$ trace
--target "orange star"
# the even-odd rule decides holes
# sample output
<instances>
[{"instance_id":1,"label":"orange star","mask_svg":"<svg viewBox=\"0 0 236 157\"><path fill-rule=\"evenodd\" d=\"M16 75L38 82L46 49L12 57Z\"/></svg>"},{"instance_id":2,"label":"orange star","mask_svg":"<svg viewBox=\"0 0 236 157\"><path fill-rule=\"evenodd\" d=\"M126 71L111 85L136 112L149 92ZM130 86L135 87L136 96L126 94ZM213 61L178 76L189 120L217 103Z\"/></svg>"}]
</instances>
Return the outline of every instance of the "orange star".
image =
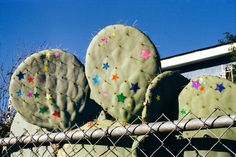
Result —
<instances>
[{"instance_id":1,"label":"orange star","mask_svg":"<svg viewBox=\"0 0 236 157\"><path fill-rule=\"evenodd\" d=\"M33 83L34 79L33 77L29 76L27 79L29 83Z\"/></svg>"},{"instance_id":2,"label":"orange star","mask_svg":"<svg viewBox=\"0 0 236 157\"><path fill-rule=\"evenodd\" d=\"M199 89L201 92L205 90L205 87L204 86L200 86Z\"/></svg>"},{"instance_id":3,"label":"orange star","mask_svg":"<svg viewBox=\"0 0 236 157\"><path fill-rule=\"evenodd\" d=\"M118 80L119 78L117 74L113 74L111 78L111 80Z\"/></svg>"}]
</instances>

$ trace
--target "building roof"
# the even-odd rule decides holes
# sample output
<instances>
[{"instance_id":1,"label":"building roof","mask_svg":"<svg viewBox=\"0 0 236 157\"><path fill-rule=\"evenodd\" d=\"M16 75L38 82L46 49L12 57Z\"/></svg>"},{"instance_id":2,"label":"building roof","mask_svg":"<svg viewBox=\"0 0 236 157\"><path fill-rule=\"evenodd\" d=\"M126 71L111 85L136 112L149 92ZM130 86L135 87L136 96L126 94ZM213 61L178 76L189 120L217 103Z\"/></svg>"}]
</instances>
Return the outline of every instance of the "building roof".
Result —
<instances>
[{"instance_id":1,"label":"building roof","mask_svg":"<svg viewBox=\"0 0 236 157\"><path fill-rule=\"evenodd\" d=\"M211 46L211 47L204 48L188 52L173 56L161 59L161 62L162 68L165 72L165 70L176 69L180 67L187 66L191 64L194 64L205 61L208 61L222 57L228 56L232 54L233 50L233 49L231 48L236 47L236 43L227 43L227 44Z\"/></svg>"}]
</instances>

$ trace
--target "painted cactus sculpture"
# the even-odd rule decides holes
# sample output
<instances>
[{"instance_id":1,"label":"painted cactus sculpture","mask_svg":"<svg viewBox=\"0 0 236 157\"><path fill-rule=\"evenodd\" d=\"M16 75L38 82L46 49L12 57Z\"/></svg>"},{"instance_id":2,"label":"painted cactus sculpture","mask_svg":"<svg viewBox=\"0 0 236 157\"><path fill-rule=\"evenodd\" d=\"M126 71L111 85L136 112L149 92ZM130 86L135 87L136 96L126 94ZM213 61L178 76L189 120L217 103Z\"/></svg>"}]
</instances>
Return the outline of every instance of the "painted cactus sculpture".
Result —
<instances>
[{"instance_id":1,"label":"painted cactus sculpture","mask_svg":"<svg viewBox=\"0 0 236 157\"><path fill-rule=\"evenodd\" d=\"M123 122L130 122L137 118L137 116L141 116L142 111L144 107L143 105L145 97L145 93L149 83L156 75L160 73L160 58L154 45L145 34L133 27L125 25L117 24L108 26L101 30L93 39L88 48L86 57L85 70L86 74L91 90L91 98L95 100L99 104L112 116Z\"/></svg>"},{"instance_id":2,"label":"painted cactus sculpture","mask_svg":"<svg viewBox=\"0 0 236 157\"><path fill-rule=\"evenodd\" d=\"M23 61L15 71L12 76L9 89L10 101L26 121L41 127L52 128L59 128L63 129L71 127L75 122L77 116L83 111L85 104L89 88L86 79L83 65L78 61L76 57L64 51L57 49L50 50L47 50L36 53L30 56Z\"/></svg>"},{"instance_id":3,"label":"painted cactus sculpture","mask_svg":"<svg viewBox=\"0 0 236 157\"><path fill-rule=\"evenodd\" d=\"M179 119L188 119L195 118L199 117L206 118L210 116L215 116L213 117L229 114L236 114L236 85L233 83L225 79L213 76L202 76L192 80L182 91L179 96ZM201 145L205 144L200 142L201 138L210 140L215 141L220 137L221 139L221 143L225 145L226 147L231 148L232 146L232 142L235 143L236 139L236 128L229 128L225 129L224 128L220 129L215 129L196 131L187 131L182 134L186 138L192 137L197 138L195 143L197 144L197 139ZM231 156L230 152L224 152L225 150L217 150L209 152L205 150L199 151L198 150L198 154L205 156L208 152L207 156L215 157L216 156L229 157ZM196 151L185 151L184 156L188 157L192 156L196 156ZM211 145L209 141L205 147L211 149L215 143L213 141ZM231 150L235 150L235 144L233 144L233 148ZM191 144L194 146L198 148L198 145Z\"/></svg>"},{"instance_id":4,"label":"painted cactus sculpture","mask_svg":"<svg viewBox=\"0 0 236 157\"><path fill-rule=\"evenodd\" d=\"M146 121L150 122L154 122L155 121L163 114L170 120L176 120L178 117L178 98L179 94L182 90L189 82L189 80L180 74L176 72L166 71L156 76L152 81L148 87L145 98L145 109L143 110L142 117L146 117ZM162 119L165 120L167 119Z\"/></svg>"}]
</instances>

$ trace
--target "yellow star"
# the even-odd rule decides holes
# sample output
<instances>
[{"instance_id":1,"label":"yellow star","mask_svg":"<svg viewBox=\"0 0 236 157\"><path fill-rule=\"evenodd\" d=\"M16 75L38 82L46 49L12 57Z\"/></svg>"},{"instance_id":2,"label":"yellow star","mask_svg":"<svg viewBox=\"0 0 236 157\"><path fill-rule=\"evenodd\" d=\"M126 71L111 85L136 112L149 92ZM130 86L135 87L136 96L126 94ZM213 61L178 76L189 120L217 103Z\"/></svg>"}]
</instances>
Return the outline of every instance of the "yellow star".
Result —
<instances>
[{"instance_id":1,"label":"yellow star","mask_svg":"<svg viewBox=\"0 0 236 157\"><path fill-rule=\"evenodd\" d=\"M46 99L48 100L52 100L50 99L52 98L50 94L47 93L46 95Z\"/></svg>"},{"instance_id":2,"label":"yellow star","mask_svg":"<svg viewBox=\"0 0 236 157\"><path fill-rule=\"evenodd\" d=\"M43 67L43 71L46 72L48 72L49 68L47 65L44 65Z\"/></svg>"},{"instance_id":3,"label":"yellow star","mask_svg":"<svg viewBox=\"0 0 236 157\"><path fill-rule=\"evenodd\" d=\"M156 100L159 101L161 100L159 99L161 99L159 95L157 95Z\"/></svg>"},{"instance_id":4,"label":"yellow star","mask_svg":"<svg viewBox=\"0 0 236 157\"><path fill-rule=\"evenodd\" d=\"M117 36L116 35L116 33L114 32L110 35L113 37Z\"/></svg>"},{"instance_id":5,"label":"yellow star","mask_svg":"<svg viewBox=\"0 0 236 157\"><path fill-rule=\"evenodd\" d=\"M46 57L49 59L51 55L50 56L50 52L46 52Z\"/></svg>"},{"instance_id":6,"label":"yellow star","mask_svg":"<svg viewBox=\"0 0 236 157\"><path fill-rule=\"evenodd\" d=\"M127 106L129 108L131 108L131 103L128 103Z\"/></svg>"}]
</instances>

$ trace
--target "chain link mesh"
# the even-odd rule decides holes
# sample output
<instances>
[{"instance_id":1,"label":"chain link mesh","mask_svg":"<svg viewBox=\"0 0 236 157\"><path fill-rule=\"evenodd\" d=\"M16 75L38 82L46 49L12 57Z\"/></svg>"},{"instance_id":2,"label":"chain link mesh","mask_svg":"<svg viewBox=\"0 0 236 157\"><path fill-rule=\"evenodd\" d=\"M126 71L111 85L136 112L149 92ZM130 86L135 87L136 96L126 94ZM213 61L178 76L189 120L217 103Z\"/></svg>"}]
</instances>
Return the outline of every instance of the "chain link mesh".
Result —
<instances>
[{"instance_id":1,"label":"chain link mesh","mask_svg":"<svg viewBox=\"0 0 236 157\"><path fill-rule=\"evenodd\" d=\"M0 138L0 156L7 157L23 157L27 156L38 157L68 157L80 156L90 157L97 156L110 157L114 156L119 157L148 156L158 156L162 157L175 156L182 156L186 157L199 156L229 157L236 156L236 114L229 115L219 108L217 108L206 118L199 118L191 112L187 113L186 116L190 114L194 119L187 119L183 118L175 121L171 121L163 114L154 123L130 124L125 125L116 121L108 127L96 127L96 121L90 124L90 128L86 129L76 126L66 131L51 130L50 132L40 129L35 133L31 135L27 129L21 136L16 136L11 132L9 137ZM221 113L221 116L215 117L213 116L215 112Z\"/></svg>"}]
</instances>

